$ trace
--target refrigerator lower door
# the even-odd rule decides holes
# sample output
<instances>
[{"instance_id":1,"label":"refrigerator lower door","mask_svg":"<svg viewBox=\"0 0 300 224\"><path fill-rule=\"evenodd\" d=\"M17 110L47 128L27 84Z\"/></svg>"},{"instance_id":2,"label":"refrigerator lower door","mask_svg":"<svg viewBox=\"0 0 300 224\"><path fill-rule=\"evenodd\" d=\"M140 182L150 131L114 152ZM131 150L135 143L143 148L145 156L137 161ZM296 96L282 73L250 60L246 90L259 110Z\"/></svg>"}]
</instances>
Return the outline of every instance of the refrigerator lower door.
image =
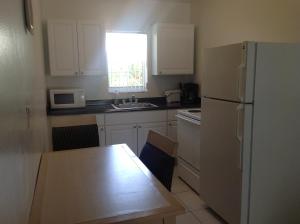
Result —
<instances>
[{"instance_id":1,"label":"refrigerator lower door","mask_svg":"<svg viewBox=\"0 0 300 224\"><path fill-rule=\"evenodd\" d=\"M202 117L200 163L200 194L209 206L214 210L230 224L240 224L241 216L242 185L243 155L243 145L245 109L247 105L224 101L204 98L202 102Z\"/></svg>"},{"instance_id":2,"label":"refrigerator lower door","mask_svg":"<svg viewBox=\"0 0 300 224\"><path fill-rule=\"evenodd\" d=\"M225 46L206 49L204 53L204 65L205 71L203 75L202 86L202 95L207 97L226 100L230 101L252 103L253 101L254 80L255 70L256 44L251 42L242 43Z\"/></svg>"}]
</instances>

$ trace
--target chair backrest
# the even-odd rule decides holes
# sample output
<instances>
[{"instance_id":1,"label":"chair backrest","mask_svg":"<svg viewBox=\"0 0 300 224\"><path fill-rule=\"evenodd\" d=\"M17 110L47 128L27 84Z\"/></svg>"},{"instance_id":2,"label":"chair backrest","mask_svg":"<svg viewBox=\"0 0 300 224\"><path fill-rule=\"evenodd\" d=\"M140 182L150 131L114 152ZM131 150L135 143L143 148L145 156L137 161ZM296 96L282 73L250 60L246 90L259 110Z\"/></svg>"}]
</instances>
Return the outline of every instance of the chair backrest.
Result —
<instances>
[{"instance_id":1,"label":"chair backrest","mask_svg":"<svg viewBox=\"0 0 300 224\"><path fill-rule=\"evenodd\" d=\"M150 130L147 141L140 155L140 159L145 165L160 182L170 191L171 191L172 180L175 163L175 159L174 157L177 144L169 138L158 133Z\"/></svg>"},{"instance_id":2,"label":"chair backrest","mask_svg":"<svg viewBox=\"0 0 300 224\"><path fill-rule=\"evenodd\" d=\"M152 130L150 130L148 134L147 141L149 143L153 145L163 151L174 158L176 150L177 146L177 143L172 140L171 139Z\"/></svg>"}]
</instances>

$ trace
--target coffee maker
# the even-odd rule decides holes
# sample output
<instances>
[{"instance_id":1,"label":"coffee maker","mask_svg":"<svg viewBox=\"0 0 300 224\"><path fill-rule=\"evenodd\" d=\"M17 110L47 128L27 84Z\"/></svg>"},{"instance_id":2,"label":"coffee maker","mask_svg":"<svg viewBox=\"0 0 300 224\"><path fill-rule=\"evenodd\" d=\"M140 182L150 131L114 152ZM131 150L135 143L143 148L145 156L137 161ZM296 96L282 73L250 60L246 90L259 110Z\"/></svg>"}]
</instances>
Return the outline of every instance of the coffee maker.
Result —
<instances>
[{"instance_id":1,"label":"coffee maker","mask_svg":"<svg viewBox=\"0 0 300 224\"><path fill-rule=\"evenodd\" d=\"M182 93L181 102L184 104L189 104L196 103L198 99L199 85L194 83L188 83L182 84L181 82L180 86Z\"/></svg>"}]
</instances>

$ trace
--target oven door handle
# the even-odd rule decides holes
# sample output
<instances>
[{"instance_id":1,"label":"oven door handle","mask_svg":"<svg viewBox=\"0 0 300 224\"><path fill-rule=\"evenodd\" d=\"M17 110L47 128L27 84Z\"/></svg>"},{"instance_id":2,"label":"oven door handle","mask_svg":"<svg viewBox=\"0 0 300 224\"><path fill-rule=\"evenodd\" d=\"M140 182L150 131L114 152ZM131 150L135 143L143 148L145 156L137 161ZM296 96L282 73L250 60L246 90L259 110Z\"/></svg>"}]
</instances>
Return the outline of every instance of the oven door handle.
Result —
<instances>
[{"instance_id":1,"label":"oven door handle","mask_svg":"<svg viewBox=\"0 0 300 224\"><path fill-rule=\"evenodd\" d=\"M196 125L200 126L201 124L201 122L197 120L189 118L185 116L183 116L179 114L176 115L177 118L193 124Z\"/></svg>"}]
</instances>

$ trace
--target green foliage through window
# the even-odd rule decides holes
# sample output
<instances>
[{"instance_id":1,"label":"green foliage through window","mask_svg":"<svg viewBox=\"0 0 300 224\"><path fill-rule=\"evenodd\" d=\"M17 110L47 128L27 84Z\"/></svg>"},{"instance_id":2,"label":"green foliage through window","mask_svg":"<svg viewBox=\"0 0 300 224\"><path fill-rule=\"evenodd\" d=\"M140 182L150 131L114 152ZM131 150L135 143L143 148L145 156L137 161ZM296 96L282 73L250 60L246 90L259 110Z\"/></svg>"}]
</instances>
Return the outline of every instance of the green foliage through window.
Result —
<instances>
[{"instance_id":1,"label":"green foliage through window","mask_svg":"<svg viewBox=\"0 0 300 224\"><path fill-rule=\"evenodd\" d=\"M110 91L126 92L145 91L147 82L147 34L125 33L106 33L106 46L108 63L109 81L109 85Z\"/></svg>"}]
</instances>

